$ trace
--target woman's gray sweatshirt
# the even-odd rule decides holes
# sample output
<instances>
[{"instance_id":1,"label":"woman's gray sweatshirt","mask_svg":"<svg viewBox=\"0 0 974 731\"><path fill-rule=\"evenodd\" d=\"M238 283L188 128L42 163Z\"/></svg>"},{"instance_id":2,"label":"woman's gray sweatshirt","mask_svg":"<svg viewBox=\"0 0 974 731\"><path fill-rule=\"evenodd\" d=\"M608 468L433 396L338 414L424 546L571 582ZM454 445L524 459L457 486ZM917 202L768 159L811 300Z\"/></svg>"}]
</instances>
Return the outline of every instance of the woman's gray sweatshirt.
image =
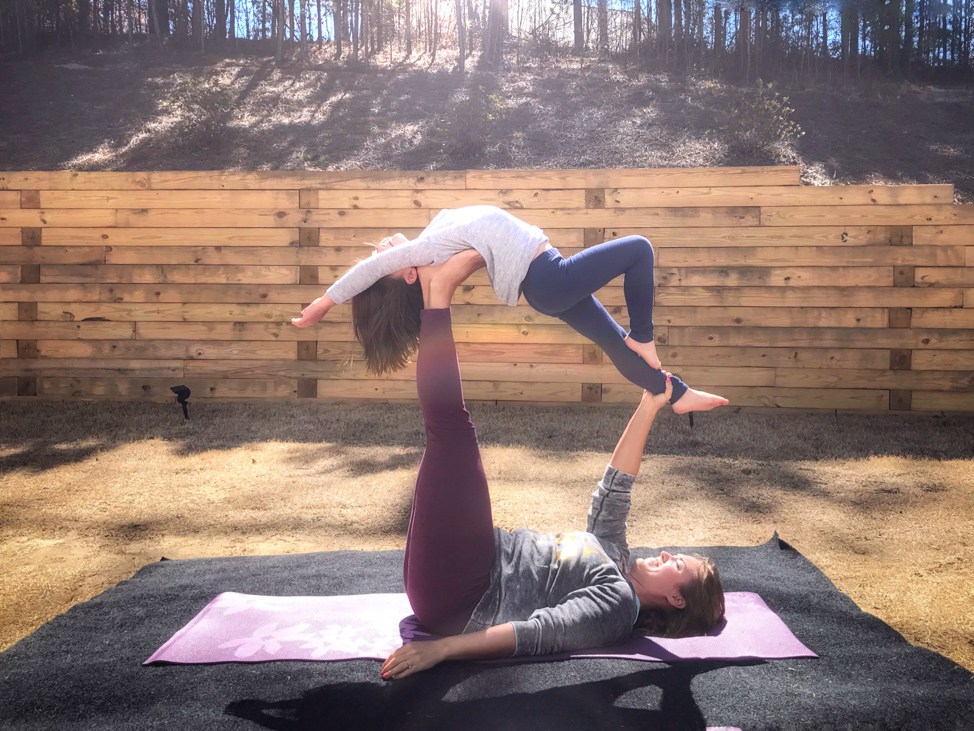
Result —
<instances>
[{"instance_id":1,"label":"woman's gray sweatshirt","mask_svg":"<svg viewBox=\"0 0 974 731\"><path fill-rule=\"evenodd\" d=\"M541 228L525 223L501 208L485 205L441 210L418 237L406 243L388 249L360 262L328 288L327 293L336 304L344 303L383 277L408 267L438 265L465 249L475 249L484 259L493 290L501 301L511 306L516 305L520 294L520 286L539 246L548 240Z\"/></svg>"},{"instance_id":2,"label":"woman's gray sweatshirt","mask_svg":"<svg viewBox=\"0 0 974 731\"><path fill-rule=\"evenodd\" d=\"M593 495L588 517L587 532L546 534L520 529L512 532L496 528L497 551L490 586L473 612L464 632L474 632L508 622L513 623L516 639L515 655L542 655L577 649L614 645L626 639L631 633L639 611L639 604L632 586L625 577L630 555L626 537L626 519L629 513L634 476L609 466Z\"/></svg>"}]
</instances>

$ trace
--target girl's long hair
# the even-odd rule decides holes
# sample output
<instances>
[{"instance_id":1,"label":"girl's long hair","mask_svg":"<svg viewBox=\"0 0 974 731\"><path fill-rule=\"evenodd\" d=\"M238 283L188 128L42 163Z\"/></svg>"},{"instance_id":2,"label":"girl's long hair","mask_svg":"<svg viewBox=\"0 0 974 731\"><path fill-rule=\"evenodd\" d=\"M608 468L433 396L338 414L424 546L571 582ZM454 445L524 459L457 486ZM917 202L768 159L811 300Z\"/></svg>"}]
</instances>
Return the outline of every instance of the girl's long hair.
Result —
<instances>
[{"instance_id":1,"label":"girl's long hair","mask_svg":"<svg viewBox=\"0 0 974 731\"><path fill-rule=\"evenodd\" d=\"M420 329L420 312L423 308L423 292L418 279L411 285L400 279L381 278L367 289L352 298L352 319L354 334L363 347L368 370L376 375L398 370L404 367L417 348Z\"/></svg>"},{"instance_id":2,"label":"girl's long hair","mask_svg":"<svg viewBox=\"0 0 974 731\"><path fill-rule=\"evenodd\" d=\"M677 609L666 611L654 608L641 608L635 628L653 636L677 638L706 634L723 619L725 608L724 595L716 564L708 558L693 553L694 558L700 560L701 566L697 576L684 588L682 593L686 603L683 609Z\"/></svg>"}]
</instances>

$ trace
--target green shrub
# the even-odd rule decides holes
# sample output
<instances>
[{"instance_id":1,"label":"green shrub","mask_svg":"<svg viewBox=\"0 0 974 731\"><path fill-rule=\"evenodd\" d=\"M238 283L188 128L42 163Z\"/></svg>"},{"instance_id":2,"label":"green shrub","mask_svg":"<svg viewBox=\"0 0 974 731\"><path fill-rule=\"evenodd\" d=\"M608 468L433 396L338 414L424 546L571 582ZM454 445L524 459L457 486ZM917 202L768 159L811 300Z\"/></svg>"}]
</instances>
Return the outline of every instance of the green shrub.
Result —
<instances>
[{"instance_id":1,"label":"green shrub","mask_svg":"<svg viewBox=\"0 0 974 731\"><path fill-rule=\"evenodd\" d=\"M481 85L473 84L462 92L463 96L458 100L442 121L444 135L443 139L445 150L449 155L460 160L474 160L485 152L489 140L497 125L504 116L504 100L500 94L490 93Z\"/></svg>"},{"instance_id":2,"label":"green shrub","mask_svg":"<svg viewBox=\"0 0 974 731\"><path fill-rule=\"evenodd\" d=\"M173 112L177 117L177 126L182 132L199 137L211 137L223 130L234 105L234 94L215 76L178 76L172 88L162 102L163 108Z\"/></svg>"},{"instance_id":3,"label":"green shrub","mask_svg":"<svg viewBox=\"0 0 974 731\"><path fill-rule=\"evenodd\" d=\"M748 157L771 153L781 146L793 143L806 133L798 123L791 119L794 109L788 106L789 98L774 91L773 84L765 84L759 79L756 88L752 91L742 91L738 101L732 106L727 125L729 146L733 152Z\"/></svg>"}]
</instances>

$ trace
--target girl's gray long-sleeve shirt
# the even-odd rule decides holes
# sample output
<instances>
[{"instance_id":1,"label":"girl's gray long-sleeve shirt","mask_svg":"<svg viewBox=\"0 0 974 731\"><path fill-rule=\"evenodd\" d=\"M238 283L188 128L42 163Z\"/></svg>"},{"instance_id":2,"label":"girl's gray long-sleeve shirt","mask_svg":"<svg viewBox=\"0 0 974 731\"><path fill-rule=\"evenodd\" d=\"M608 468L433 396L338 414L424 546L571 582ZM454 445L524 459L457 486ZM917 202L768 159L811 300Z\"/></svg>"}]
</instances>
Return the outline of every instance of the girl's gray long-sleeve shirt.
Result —
<instances>
[{"instance_id":1,"label":"girl's gray long-sleeve shirt","mask_svg":"<svg viewBox=\"0 0 974 731\"><path fill-rule=\"evenodd\" d=\"M541 228L525 223L503 209L486 205L441 210L416 239L378 253L360 262L328 288L327 293L337 305L346 302L385 276L409 267L439 265L461 251L474 248L484 259L493 290L501 301L511 306L516 306L520 293L520 286L539 246L548 240Z\"/></svg>"},{"instance_id":2,"label":"girl's gray long-sleeve shirt","mask_svg":"<svg viewBox=\"0 0 974 731\"><path fill-rule=\"evenodd\" d=\"M626 537L626 520L629 513L634 476L609 466L592 497L586 532L546 534L520 529L513 532L495 528L497 551L489 587L473 612L464 632L472 632L508 622L514 625L516 641L515 655L539 655L617 644L629 636L637 619L639 604L632 586L625 577L630 555Z\"/></svg>"}]
</instances>

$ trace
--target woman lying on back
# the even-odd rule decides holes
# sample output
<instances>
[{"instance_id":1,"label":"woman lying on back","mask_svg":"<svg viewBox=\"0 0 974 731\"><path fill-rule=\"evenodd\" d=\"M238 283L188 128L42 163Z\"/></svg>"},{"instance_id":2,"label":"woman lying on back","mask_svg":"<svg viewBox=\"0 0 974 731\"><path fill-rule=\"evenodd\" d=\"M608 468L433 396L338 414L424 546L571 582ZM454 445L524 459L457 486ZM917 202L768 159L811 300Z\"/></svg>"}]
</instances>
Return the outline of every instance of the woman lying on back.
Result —
<instances>
[{"instance_id":1,"label":"woman lying on back","mask_svg":"<svg viewBox=\"0 0 974 731\"><path fill-rule=\"evenodd\" d=\"M429 668L445 660L535 655L610 645L625 641L634 630L667 636L706 634L724 615L724 599L716 566L703 556L662 553L652 558L631 560L626 533L632 486L638 473L647 437L659 410L665 406L673 389L669 382L658 396L646 391L617 444L609 464L591 499L586 530L551 535L525 530L508 531L493 527L489 494L475 429L464 403L449 306L457 282L448 265L429 276L426 289L428 309L422 310L416 382L426 430L426 448L418 473L403 565L406 592L417 619L442 639L407 644L392 653L382 665L383 678L398 679Z\"/></svg>"}]
</instances>

